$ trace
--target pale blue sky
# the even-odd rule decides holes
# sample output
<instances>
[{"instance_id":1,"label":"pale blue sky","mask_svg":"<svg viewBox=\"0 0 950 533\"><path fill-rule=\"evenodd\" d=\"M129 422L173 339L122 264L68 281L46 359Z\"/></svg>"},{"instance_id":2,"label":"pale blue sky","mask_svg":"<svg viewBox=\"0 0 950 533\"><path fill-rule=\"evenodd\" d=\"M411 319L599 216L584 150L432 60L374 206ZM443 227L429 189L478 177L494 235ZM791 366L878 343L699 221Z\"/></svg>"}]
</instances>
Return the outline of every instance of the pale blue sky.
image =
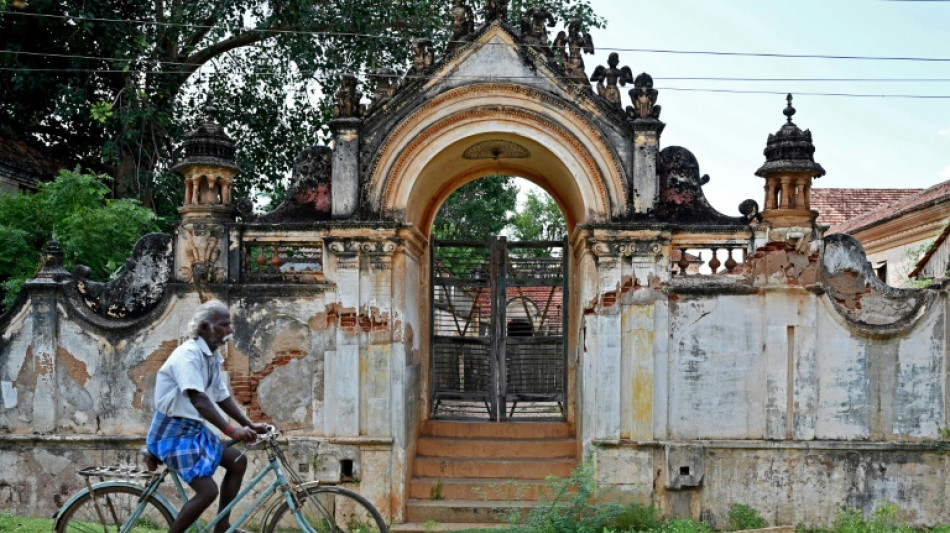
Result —
<instances>
[{"instance_id":1,"label":"pale blue sky","mask_svg":"<svg viewBox=\"0 0 950 533\"><path fill-rule=\"evenodd\" d=\"M703 188L714 208L735 216L739 201L751 197L761 204L763 180L753 174L762 163L766 138L784 123L785 92L793 92L796 125L811 130L816 147L815 157L828 174L815 182L815 187L926 187L950 178L950 99L859 98L809 95L804 93L914 94L950 96L950 82L903 82L701 81L667 79L672 77L795 78L950 78L950 62L875 61L803 58L764 58L619 51L621 64L630 66L635 74L646 71L654 77L666 126L660 146L680 145L692 150L711 182ZM595 10L609 21L606 29L592 32L597 54L585 58L588 73L606 60L611 48L863 56L950 58L950 1L903 1L797 0L793 2L742 0L690 1L590 0ZM782 94L738 94L678 91L671 88L727 89L777 91Z\"/></svg>"}]
</instances>

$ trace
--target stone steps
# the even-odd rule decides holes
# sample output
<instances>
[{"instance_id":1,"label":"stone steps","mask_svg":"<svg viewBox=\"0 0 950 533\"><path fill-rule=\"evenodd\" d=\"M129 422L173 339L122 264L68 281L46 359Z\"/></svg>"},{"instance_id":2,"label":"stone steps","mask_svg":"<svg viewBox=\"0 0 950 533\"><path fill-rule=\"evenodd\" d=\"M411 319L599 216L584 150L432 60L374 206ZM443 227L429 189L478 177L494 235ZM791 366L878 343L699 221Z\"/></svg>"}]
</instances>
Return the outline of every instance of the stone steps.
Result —
<instances>
[{"instance_id":1,"label":"stone steps","mask_svg":"<svg viewBox=\"0 0 950 533\"><path fill-rule=\"evenodd\" d=\"M577 445L571 425L561 422L497 423L479 422L427 421L423 426L417 443L406 511L406 523L395 527L393 531L457 531L463 529L491 528L509 522L513 515L523 515L535 506L545 487L544 479L549 475L568 477L578 463Z\"/></svg>"}]
</instances>

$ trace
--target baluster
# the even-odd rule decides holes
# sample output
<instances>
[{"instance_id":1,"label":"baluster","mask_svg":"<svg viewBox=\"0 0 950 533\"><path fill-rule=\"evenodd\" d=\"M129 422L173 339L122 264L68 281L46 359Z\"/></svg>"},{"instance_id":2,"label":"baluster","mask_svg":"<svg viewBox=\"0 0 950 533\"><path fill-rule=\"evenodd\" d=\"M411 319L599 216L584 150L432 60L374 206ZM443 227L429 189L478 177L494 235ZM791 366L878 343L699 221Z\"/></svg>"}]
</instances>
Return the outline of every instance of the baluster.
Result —
<instances>
[{"instance_id":1,"label":"baluster","mask_svg":"<svg viewBox=\"0 0 950 533\"><path fill-rule=\"evenodd\" d=\"M689 261L687 260L686 253L686 248L680 248L681 257L677 263L680 270L680 276L686 276L686 270L689 265Z\"/></svg>"},{"instance_id":2,"label":"baluster","mask_svg":"<svg viewBox=\"0 0 950 533\"><path fill-rule=\"evenodd\" d=\"M735 270L738 263L733 257L733 248L729 246L728 251L728 257L726 261L725 260L725 265L727 273L734 273Z\"/></svg>"},{"instance_id":3,"label":"baluster","mask_svg":"<svg viewBox=\"0 0 950 533\"><path fill-rule=\"evenodd\" d=\"M282 263L280 255L280 249L279 245L275 245L273 249L273 254L271 260L271 265L273 268L275 273L280 273L280 267Z\"/></svg>"},{"instance_id":4,"label":"baluster","mask_svg":"<svg viewBox=\"0 0 950 533\"><path fill-rule=\"evenodd\" d=\"M718 270L721 265L721 263L717 256L718 248L711 248L712 252L712 256L708 264L711 270L711 272L714 276L718 271Z\"/></svg>"},{"instance_id":5,"label":"baluster","mask_svg":"<svg viewBox=\"0 0 950 533\"><path fill-rule=\"evenodd\" d=\"M265 246L260 246L259 250L259 254L256 258L256 262L258 267L258 272L263 272L266 267L267 259L264 253Z\"/></svg>"}]
</instances>

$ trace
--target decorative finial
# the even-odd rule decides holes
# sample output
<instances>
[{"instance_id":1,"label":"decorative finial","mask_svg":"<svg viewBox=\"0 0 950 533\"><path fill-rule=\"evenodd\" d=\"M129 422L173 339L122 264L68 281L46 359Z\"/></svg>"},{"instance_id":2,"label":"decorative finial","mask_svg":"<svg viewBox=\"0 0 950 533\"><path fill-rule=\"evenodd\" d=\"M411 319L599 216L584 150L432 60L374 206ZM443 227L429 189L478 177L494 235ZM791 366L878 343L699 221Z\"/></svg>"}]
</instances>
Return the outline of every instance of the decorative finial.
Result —
<instances>
[{"instance_id":1,"label":"decorative finial","mask_svg":"<svg viewBox=\"0 0 950 533\"><path fill-rule=\"evenodd\" d=\"M214 104L213 99L213 95L210 90L207 95L205 103L203 109L205 116L208 121L213 121L217 110Z\"/></svg>"},{"instance_id":2,"label":"decorative finial","mask_svg":"<svg viewBox=\"0 0 950 533\"><path fill-rule=\"evenodd\" d=\"M791 93L788 93L786 98L787 100L787 106L783 112L787 119L788 124L792 124L792 117L796 112L795 108L792 105L792 97Z\"/></svg>"}]
</instances>

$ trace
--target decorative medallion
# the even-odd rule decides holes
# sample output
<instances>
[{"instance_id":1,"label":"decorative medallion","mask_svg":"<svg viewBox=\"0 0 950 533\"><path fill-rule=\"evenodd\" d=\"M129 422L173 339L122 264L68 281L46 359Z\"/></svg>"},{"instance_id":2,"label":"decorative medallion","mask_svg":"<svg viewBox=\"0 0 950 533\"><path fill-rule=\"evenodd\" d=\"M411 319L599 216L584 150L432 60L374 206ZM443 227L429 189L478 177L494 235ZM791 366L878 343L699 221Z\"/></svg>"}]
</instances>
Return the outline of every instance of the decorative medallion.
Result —
<instances>
[{"instance_id":1,"label":"decorative medallion","mask_svg":"<svg viewBox=\"0 0 950 533\"><path fill-rule=\"evenodd\" d=\"M529 158L531 155L527 149L516 143L504 140L489 140L476 143L464 151L462 157L469 160L486 159L520 159Z\"/></svg>"}]
</instances>

